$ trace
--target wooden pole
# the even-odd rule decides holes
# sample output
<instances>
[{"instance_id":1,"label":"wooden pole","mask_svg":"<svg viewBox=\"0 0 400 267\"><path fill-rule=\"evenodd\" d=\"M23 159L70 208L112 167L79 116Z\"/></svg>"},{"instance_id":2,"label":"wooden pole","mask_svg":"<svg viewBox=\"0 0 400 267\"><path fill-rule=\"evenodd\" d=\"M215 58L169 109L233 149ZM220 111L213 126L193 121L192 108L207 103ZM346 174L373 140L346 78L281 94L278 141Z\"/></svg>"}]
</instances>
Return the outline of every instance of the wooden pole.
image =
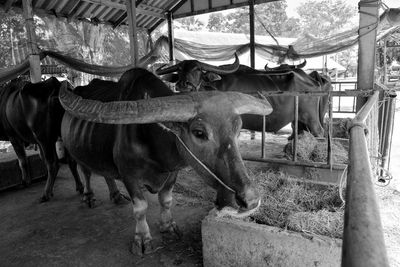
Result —
<instances>
[{"instance_id":1,"label":"wooden pole","mask_svg":"<svg viewBox=\"0 0 400 267\"><path fill-rule=\"evenodd\" d=\"M261 158L265 159L265 143L266 129L265 131L266 127L266 116L264 116L266 115L262 116L262 129L261 146Z\"/></svg>"},{"instance_id":2,"label":"wooden pole","mask_svg":"<svg viewBox=\"0 0 400 267\"><path fill-rule=\"evenodd\" d=\"M32 4L32 0L22 0L23 8L23 14L25 21L25 26L27 31L28 47L29 56L30 70L30 77L32 83L36 83L41 81L41 72L39 52L36 42L35 28L34 24Z\"/></svg>"},{"instance_id":3,"label":"wooden pole","mask_svg":"<svg viewBox=\"0 0 400 267\"><path fill-rule=\"evenodd\" d=\"M129 28L130 45L131 55L131 61L134 66L137 66L138 62L139 62L138 45L137 29L136 16L136 4L135 0L126 0L127 20L128 20Z\"/></svg>"},{"instance_id":4,"label":"wooden pole","mask_svg":"<svg viewBox=\"0 0 400 267\"><path fill-rule=\"evenodd\" d=\"M359 20L359 39L358 43L359 47L358 54L357 85L358 90L364 90L373 89L375 79L374 75L376 52L376 36L379 17L379 1L361 0L359 4L360 19ZM378 127L378 111L375 107L371 112L367 121L367 127L369 131L368 141L368 146L371 157L377 159L378 157L379 138ZM358 112L368 99L364 97L358 97L356 103L356 111Z\"/></svg>"},{"instance_id":5,"label":"wooden pole","mask_svg":"<svg viewBox=\"0 0 400 267\"><path fill-rule=\"evenodd\" d=\"M249 11L250 29L250 66L253 68L255 68L255 35L254 16L254 0L249 0Z\"/></svg>"},{"instance_id":6,"label":"wooden pole","mask_svg":"<svg viewBox=\"0 0 400 267\"><path fill-rule=\"evenodd\" d=\"M170 12L167 14L168 28L168 34L169 52L169 59L171 63L174 63L175 59L174 54L174 36L173 21L172 12Z\"/></svg>"},{"instance_id":7,"label":"wooden pole","mask_svg":"<svg viewBox=\"0 0 400 267\"><path fill-rule=\"evenodd\" d=\"M359 10L360 14L359 25L359 39L358 43L359 47L358 51L357 88L360 90L372 89L374 82L375 53L376 47L376 35L379 18L379 6L378 1L371 3L371 0L361 0L359 3ZM360 109L366 101L366 98L357 98L356 111Z\"/></svg>"},{"instance_id":8,"label":"wooden pole","mask_svg":"<svg viewBox=\"0 0 400 267\"><path fill-rule=\"evenodd\" d=\"M298 116L299 100L299 96L295 95L297 96L294 96L294 104L295 108L294 109L294 120L293 139L293 144L292 148L293 152L293 161L296 162L297 160L297 155L298 147L297 149L298 143Z\"/></svg>"}]
</instances>

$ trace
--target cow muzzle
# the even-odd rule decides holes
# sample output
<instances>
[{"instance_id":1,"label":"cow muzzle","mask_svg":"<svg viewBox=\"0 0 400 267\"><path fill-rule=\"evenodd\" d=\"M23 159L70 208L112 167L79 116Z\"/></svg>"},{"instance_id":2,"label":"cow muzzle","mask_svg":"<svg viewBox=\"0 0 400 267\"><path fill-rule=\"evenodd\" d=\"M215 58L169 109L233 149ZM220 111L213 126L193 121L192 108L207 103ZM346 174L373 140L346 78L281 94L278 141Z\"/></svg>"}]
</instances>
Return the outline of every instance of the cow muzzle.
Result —
<instances>
[{"instance_id":1,"label":"cow muzzle","mask_svg":"<svg viewBox=\"0 0 400 267\"><path fill-rule=\"evenodd\" d=\"M235 196L237 203L240 207L239 212L247 211L248 210L252 210L256 208L260 205L260 198L259 194L256 189L250 186L246 186L242 191L236 193Z\"/></svg>"}]
</instances>

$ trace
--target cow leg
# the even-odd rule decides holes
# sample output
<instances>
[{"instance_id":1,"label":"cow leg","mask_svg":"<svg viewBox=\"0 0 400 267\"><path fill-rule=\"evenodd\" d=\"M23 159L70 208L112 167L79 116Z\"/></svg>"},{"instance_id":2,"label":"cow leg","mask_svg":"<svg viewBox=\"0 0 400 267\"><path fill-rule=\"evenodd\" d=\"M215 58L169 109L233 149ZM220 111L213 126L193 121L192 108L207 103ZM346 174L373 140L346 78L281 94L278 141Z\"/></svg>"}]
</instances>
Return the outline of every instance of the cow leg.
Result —
<instances>
[{"instance_id":1,"label":"cow leg","mask_svg":"<svg viewBox=\"0 0 400 267\"><path fill-rule=\"evenodd\" d=\"M84 187L81 181L77 168L77 162L73 159L72 158L67 151L66 149L65 151L65 156L70 170L74 178L76 186L76 191L83 195L84 191Z\"/></svg>"},{"instance_id":2,"label":"cow leg","mask_svg":"<svg viewBox=\"0 0 400 267\"><path fill-rule=\"evenodd\" d=\"M10 138L10 141L18 158L19 166L21 171L22 177L22 182L24 186L27 186L31 184L31 178L30 171L29 171L27 158L23 142L21 142L13 138Z\"/></svg>"},{"instance_id":3,"label":"cow leg","mask_svg":"<svg viewBox=\"0 0 400 267\"><path fill-rule=\"evenodd\" d=\"M148 204L138 183L136 177L124 178L123 181L126 188L132 200L134 217L136 222L135 232L134 236L134 240L131 249L131 251L133 254L142 256L144 254L148 254L155 251L154 250L152 242L152 238L149 227L146 220L146 215Z\"/></svg>"},{"instance_id":4,"label":"cow leg","mask_svg":"<svg viewBox=\"0 0 400 267\"><path fill-rule=\"evenodd\" d=\"M85 186L82 201L85 202L88 206L90 208L94 208L95 206L95 200L93 191L91 187L91 183L90 179L91 177L91 173L90 169L86 168L85 166L79 165L80 172L81 172L84 177L85 182Z\"/></svg>"},{"instance_id":5,"label":"cow leg","mask_svg":"<svg viewBox=\"0 0 400 267\"><path fill-rule=\"evenodd\" d=\"M161 207L160 214L160 232L163 233L171 234L175 235L179 239L183 236L177 225L175 221L173 220L171 212L172 200L172 193L174 185L176 181L178 172L173 172L169 173L164 185L158 194L158 199Z\"/></svg>"},{"instance_id":6,"label":"cow leg","mask_svg":"<svg viewBox=\"0 0 400 267\"><path fill-rule=\"evenodd\" d=\"M121 193L116 184L115 179L116 178L110 177L105 177L105 180L108 186L110 195L110 199L116 204L128 204L131 200L129 197Z\"/></svg>"},{"instance_id":7,"label":"cow leg","mask_svg":"<svg viewBox=\"0 0 400 267\"><path fill-rule=\"evenodd\" d=\"M46 165L47 173L47 179L45 187L44 192L40 200L41 202L45 202L49 200L53 195L53 191L55 179L58 171L58 163L56 151L54 146L43 146L40 142L39 144L40 150L42 154L42 158L44 159Z\"/></svg>"}]
</instances>

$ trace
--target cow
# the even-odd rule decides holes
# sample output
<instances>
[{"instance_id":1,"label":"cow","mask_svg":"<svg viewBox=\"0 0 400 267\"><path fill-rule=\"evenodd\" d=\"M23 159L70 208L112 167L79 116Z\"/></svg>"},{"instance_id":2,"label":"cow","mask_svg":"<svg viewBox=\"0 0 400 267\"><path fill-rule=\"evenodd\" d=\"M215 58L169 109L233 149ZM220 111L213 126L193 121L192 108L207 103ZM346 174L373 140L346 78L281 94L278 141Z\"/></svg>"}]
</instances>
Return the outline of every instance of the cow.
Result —
<instances>
[{"instance_id":1,"label":"cow","mask_svg":"<svg viewBox=\"0 0 400 267\"><path fill-rule=\"evenodd\" d=\"M44 191L41 197L41 202L48 201L53 194L54 181L58 170L58 159L55 145L58 139L61 135L61 121L64 111L59 102L58 95L61 83L53 77L45 81L37 83L31 83L17 79L5 84L0 92L0 139L6 141L10 141L17 156L21 171L22 183L27 187L31 182L31 176L29 171L25 149L25 145L30 144L38 144L40 151L40 156L45 162L47 173L47 180ZM83 186L78 174L75 161L67 160L71 171L75 180L77 192L83 193Z\"/></svg>"},{"instance_id":2,"label":"cow","mask_svg":"<svg viewBox=\"0 0 400 267\"><path fill-rule=\"evenodd\" d=\"M257 191L250 181L238 148L238 135L241 128L241 114L249 113L261 115L270 113L272 109L268 102L237 92L195 92L176 94L161 80L154 74L142 68L133 68L123 74L111 91L103 85L94 90L85 86L75 88L73 92L64 84L60 93L60 100L66 111L62 123L62 138L67 149L84 170L85 175L89 176L93 172L108 177L121 179L131 197L136 225L132 253L142 255L153 251L152 238L146 219L147 203L142 188L146 188L151 193L157 193L161 208L160 218L161 222L160 231L181 234L171 215L172 190L176 180L178 171L188 165L192 166L204 179L210 185L218 191L229 190L231 200L217 198L216 203L218 207L224 206L225 202L235 200L241 211L251 211L259 205L260 199Z\"/></svg>"},{"instance_id":3,"label":"cow","mask_svg":"<svg viewBox=\"0 0 400 267\"><path fill-rule=\"evenodd\" d=\"M57 156L56 147L56 143L61 134L61 122L65 112L60 103L58 97L61 84L54 76L42 82L36 83L31 83L18 79L12 81L5 85L0 92L0 140L10 141L17 156L22 175L22 183L27 186L31 183L31 176L29 171L25 149L25 145L30 144L38 144L41 158L45 162L47 173L47 181L42 195L40 199L41 202L47 202L53 195L53 189L58 169L59 160ZM84 187L80 179L77 169L77 164L69 156L66 150L64 159L68 164L76 184L76 189L80 194L84 193ZM110 197L113 202L117 204L124 204L126 198L118 189L114 180L107 182L110 192ZM84 200L89 202L90 194L85 192L84 196Z\"/></svg>"},{"instance_id":4,"label":"cow","mask_svg":"<svg viewBox=\"0 0 400 267\"><path fill-rule=\"evenodd\" d=\"M177 90L199 90L237 91L253 95L260 93L271 91L302 91L306 90L313 91L328 91L331 87L330 81L326 78L321 76L316 72L308 76L301 68L305 63L295 66L284 65L271 71L255 70L251 68L240 64L237 55L234 64L224 65L221 71L220 67L214 66L194 60L186 60L172 66L166 67L161 67L155 72L159 75L169 75L165 78L170 82L176 82ZM315 136L323 136L323 120L328 108L328 96L318 97L320 96L301 95L299 98L299 129L308 129ZM273 112L266 117L266 132L276 132L289 123L294 122L294 97L286 95L279 95L275 96L266 96L273 108ZM243 128L254 131L262 131L262 118L258 115L242 115ZM173 75L174 71L178 74Z\"/></svg>"}]
</instances>

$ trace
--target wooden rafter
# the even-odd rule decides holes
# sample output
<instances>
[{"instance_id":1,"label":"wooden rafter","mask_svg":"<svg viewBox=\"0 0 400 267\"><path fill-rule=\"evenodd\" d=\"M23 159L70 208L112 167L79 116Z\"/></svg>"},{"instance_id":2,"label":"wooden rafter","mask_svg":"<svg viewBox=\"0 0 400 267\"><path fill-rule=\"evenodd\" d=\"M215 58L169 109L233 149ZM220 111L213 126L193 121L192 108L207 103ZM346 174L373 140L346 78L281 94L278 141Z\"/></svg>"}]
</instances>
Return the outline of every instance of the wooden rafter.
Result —
<instances>
[{"instance_id":1,"label":"wooden rafter","mask_svg":"<svg viewBox=\"0 0 400 267\"><path fill-rule=\"evenodd\" d=\"M175 3L174 3L166 9L167 12L171 12L172 14L184 4L187 0L181 0ZM151 32L157 28L164 20L161 20L157 22L148 30Z\"/></svg>"},{"instance_id":2,"label":"wooden rafter","mask_svg":"<svg viewBox=\"0 0 400 267\"><path fill-rule=\"evenodd\" d=\"M197 11L193 10L193 5L191 2L191 11L176 15L173 15L173 18L176 19L191 16L203 14L213 12L225 10L235 8L246 6L248 6L248 1L246 1L238 3L233 3L232 0L230 5L224 6L216 7ZM255 0L254 3L255 5L258 4L270 2L280 1L282 0ZM178 10L181 5L179 7L174 9L173 13L174 13ZM186 2L186 0L184 0L182 4Z\"/></svg>"},{"instance_id":3,"label":"wooden rafter","mask_svg":"<svg viewBox=\"0 0 400 267\"><path fill-rule=\"evenodd\" d=\"M68 0L64 0L62 1L61 1L59 5L55 8L55 11L56 13L60 13L64 7L65 7L68 2Z\"/></svg>"},{"instance_id":4,"label":"wooden rafter","mask_svg":"<svg viewBox=\"0 0 400 267\"><path fill-rule=\"evenodd\" d=\"M136 4L137 6L137 11L136 9L137 14L141 14L158 18L164 19L163 12L165 12L161 9L147 5L141 4ZM111 7L122 10L126 10L126 8L124 4L122 4L114 2L102 0L82 0L93 4L103 5L104 6Z\"/></svg>"}]
</instances>

